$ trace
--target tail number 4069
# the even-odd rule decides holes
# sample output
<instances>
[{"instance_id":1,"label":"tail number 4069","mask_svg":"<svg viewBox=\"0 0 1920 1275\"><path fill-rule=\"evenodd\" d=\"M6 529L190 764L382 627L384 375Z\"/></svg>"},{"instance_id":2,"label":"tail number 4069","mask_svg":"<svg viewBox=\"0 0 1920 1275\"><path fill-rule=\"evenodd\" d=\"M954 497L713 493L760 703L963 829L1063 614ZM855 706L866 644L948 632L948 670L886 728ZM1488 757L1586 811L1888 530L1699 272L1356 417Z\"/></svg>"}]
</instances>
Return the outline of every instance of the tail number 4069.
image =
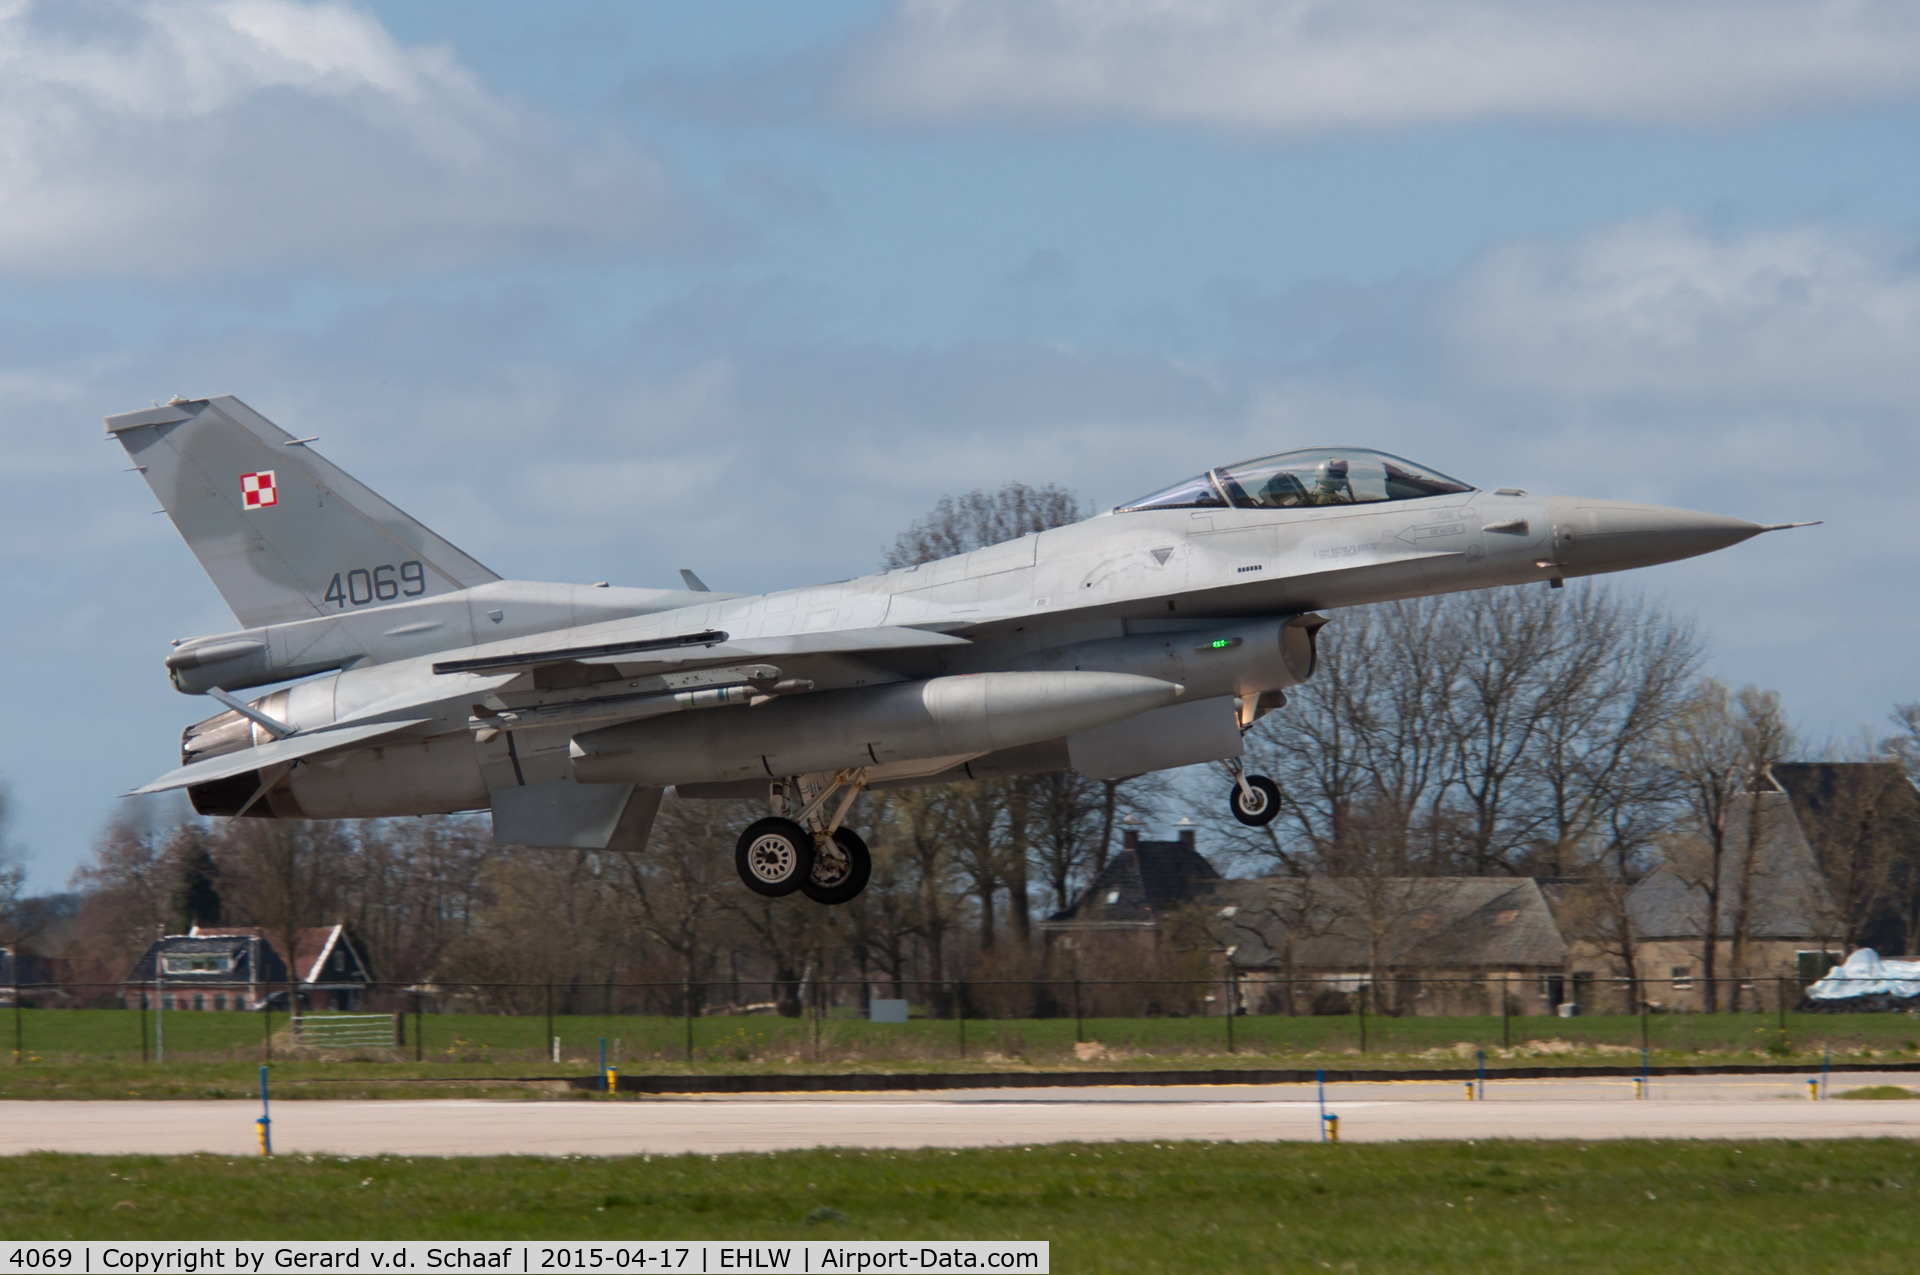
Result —
<instances>
[{"instance_id":1,"label":"tail number 4069","mask_svg":"<svg viewBox=\"0 0 1920 1275\"><path fill-rule=\"evenodd\" d=\"M386 565L370 568L358 568L333 575L323 600L341 609L349 605L355 606L423 595L426 590L424 566L420 561L405 561L398 566Z\"/></svg>"}]
</instances>

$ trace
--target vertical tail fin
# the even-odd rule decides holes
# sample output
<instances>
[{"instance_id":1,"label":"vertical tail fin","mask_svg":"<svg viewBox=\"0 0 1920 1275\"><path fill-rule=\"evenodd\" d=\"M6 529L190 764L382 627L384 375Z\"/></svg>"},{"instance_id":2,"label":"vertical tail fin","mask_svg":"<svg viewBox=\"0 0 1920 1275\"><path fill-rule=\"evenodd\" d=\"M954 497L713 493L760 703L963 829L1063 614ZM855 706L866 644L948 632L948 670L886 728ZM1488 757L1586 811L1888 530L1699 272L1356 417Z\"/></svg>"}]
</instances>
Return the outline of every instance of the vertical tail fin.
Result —
<instances>
[{"instance_id":1,"label":"vertical tail fin","mask_svg":"<svg viewBox=\"0 0 1920 1275\"><path fill-rule=\"evenodd\" d=\"M105 418L108 433L119 440L242 625L250 627L307 619L373 605L449 592L497 580L498 576L232 396L169 405Z\"/></svg>"}]
</instances>

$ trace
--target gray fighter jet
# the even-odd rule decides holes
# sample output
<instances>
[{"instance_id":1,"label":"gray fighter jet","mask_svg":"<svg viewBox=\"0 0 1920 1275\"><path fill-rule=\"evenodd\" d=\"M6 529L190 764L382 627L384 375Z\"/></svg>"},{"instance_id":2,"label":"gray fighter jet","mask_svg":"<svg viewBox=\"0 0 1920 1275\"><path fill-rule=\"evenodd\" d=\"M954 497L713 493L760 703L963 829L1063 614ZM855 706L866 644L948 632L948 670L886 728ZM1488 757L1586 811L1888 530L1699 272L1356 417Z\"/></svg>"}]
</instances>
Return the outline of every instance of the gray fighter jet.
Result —
<instances>
[{"instance_id":1,"label":"gray fighter jet","mask_svg":"<svg viewBox=\"0 0 1920 1275\"><path fill-rule=\"evenodd\" d=\"M746 596L713 592L686 569L681 590L505 581L236 399L218 396L113 416L106 420L243 626L238 631L177 641L164 662L178 690L214 699L224 710L184 730L181 766L137 791L185 789L201 814L294 819L365 818L490 809L496 843L640 851L666 788L685 798L756 798L771 808L739 836L736 867L750 890L844 904L866 886L871 858L845 818L862 790L1069 769L1102 779L1222 760L1235 777L1227 798L1240 821L1261 826L1278 813L1276 785L1241 769L1242 733L1313 672L1321 612L1365 603L1627 570L1711 552L1773 529L1718 514L1480 488L1365 447L1315 447L1216 468L1090 519L938 561L831 584Z\"/></svg>"}]
</instances>

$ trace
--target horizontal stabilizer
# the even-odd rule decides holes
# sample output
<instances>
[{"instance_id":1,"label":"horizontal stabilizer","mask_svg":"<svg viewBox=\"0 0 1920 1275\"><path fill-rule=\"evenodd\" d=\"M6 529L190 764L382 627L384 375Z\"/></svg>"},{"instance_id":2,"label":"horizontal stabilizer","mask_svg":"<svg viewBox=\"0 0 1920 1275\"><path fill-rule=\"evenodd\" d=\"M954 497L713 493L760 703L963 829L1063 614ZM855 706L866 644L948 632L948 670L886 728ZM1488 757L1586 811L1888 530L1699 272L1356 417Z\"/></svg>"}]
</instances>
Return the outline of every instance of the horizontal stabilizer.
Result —
<instances>
[{"instance_id":1,"label":"horizontal stabilizer","mask_svg":"<svg viewBox=\"0 0 1920 1275\"><path fill-rule=\"evenodd\" d=\"M423 724L428 718L374 723L300 734L236 752L208 758L180 767L133 791L132 795L146 795L216 781L362 744L370 740Z\"/></svg>"},{"instance_id":2,"label":"horizontal stabilizer","mask_svg":"<svg viewBox=\"0 0 1920 1275\"><path fill-rule=\"evenodd\" d=\"M866 653L970 645L968 638L893 625L869 628L779 635L735 640L724 632L708 631L663 638L564 648L530 649L435 663L432 670L438 674L526 669L562 662L618 666L632 675L704 667L791 656Z\"/></svg>"}]
</instances>

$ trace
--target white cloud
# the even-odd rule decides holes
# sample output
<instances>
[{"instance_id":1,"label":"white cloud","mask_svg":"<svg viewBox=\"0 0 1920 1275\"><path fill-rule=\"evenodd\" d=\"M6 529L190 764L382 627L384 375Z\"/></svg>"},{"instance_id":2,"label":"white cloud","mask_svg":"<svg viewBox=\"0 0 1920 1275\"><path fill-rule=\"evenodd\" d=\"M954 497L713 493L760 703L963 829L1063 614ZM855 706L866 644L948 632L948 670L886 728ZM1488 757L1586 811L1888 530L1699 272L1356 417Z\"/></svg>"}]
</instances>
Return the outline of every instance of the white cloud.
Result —
<instances>
[{"instance_id":1,"label":"white cloud","mask_svg":"<svg viewBox=\"0 0 1920 1275\"><path fill-rule=\"evenodd\" d=\"M289 257L307 265L425 269L505 256L560 256L601 246L644 247L686 243L697 234L696 220L658 159L616 138L570 138L529 108L494 95L444 47L401 44L372 16L338 0L131 0L74 20L61 8L11 0L0 4L0 270L44 275L146 275L166 278Z\"/></svg>"},{"instance_id":2,"label":"white cloud","mask_svg":"<svg viewBox=\"0 0 1920 1275\"><path fill-rule=\"evenodd\" d=\"M1920 85L1920 8L1887 0L1451 0L898 0L893 10L849 55L836 91L845 106L880 118L934 121L975 117L1072 121L1110 118L1294 132L1507 118L1700 123L1736 121L1797 109L1908 99Z\"/></svg>"},{"instance_id":3,"label":"white cloud","mask_svg":"<svg viewBox=\"0 0 1920 1275\"><path fill-rule=\"evenodd\" d=\"M1882 237L1849 237L1814 225L1714 236L1675 217L1662 217L1616 225L1574 240L1513 245L1492 252L1465 272L1439 307L1440 321L1459 364L1474 379L1559 397L1632 395L1738 404L1781 401L1858 406L1906 404L1920 388L1920 274L1908 244Z\"/></svg>"}]
</instances>

